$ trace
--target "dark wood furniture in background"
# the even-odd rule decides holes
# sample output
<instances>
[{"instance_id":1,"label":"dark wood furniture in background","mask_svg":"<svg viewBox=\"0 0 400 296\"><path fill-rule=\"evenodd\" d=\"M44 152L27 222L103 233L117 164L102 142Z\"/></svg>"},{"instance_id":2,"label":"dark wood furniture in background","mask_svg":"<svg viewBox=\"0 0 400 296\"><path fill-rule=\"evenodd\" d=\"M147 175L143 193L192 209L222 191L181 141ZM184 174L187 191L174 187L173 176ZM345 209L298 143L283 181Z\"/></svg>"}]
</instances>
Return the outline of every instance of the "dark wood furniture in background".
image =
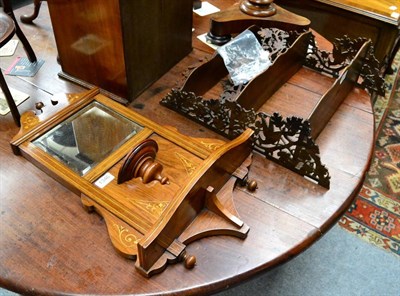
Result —
<instances>
[{"instance_id":1,"label":"dark wood furniture in background","mask_svg":"<svg viewBox=\"0 0 400 296\"><path fill-rule=\"evenodd\" d=\"M133 1L129 0L120 0L120 16L122 27L122 35L126 73L128 94L127 101L132 101L142 92L165 73L192 50L192 18L193 0L171 0L167 1L163 0L150 1L146 0Z\"/></svg>"},{"instance_id":2,"label":"dark wood furniture in background","mask_svg":"<svg viewBox=\"0 0 400 296\"><path fill-rule=\"evenodd\" d=\"M24 34L20 28L18 22L15 17L11 2L10 0L0 0L1 5L4 12L5 13L13 20L15 28L15 32L18 38L21 42L22 43L27 56L30 62L34 63L37 59L35 54L29 42Z\"/></svg>"},{"instance_id":3,"label":"dark wood furniture in background","mask_svg":"<svg viewBox=\"0 0 400 296\"><path fill-rule=\"evenodd\" d=\"M13 123L11 115L0 117L0 184L6 184L0 187L0 286L24 294L141 294L180 295L209 294L239 284L255 275L287 261L302 252L329 230L351 204L359 189L368 165L373 145L374 122L370 100L365 91L353 89L318 138L321 158L330 170L331 178L331 189L327 190L276 164L256 154L250 172L250 178L261 179L254 194L243 187L234 191L234 198L239 216L251 229L246 240L223 236L204 239L189 245L186 251L196 254L198 264L189 272L181 265L173 265L163 273L147 279L137 273L131 261L120 257L115 251L105 231L106 223L97 215L90 215L83 211L79 197L24 159L13 155L9 143L18 130ZM21 111L34 108L35 102L42 101L45 106L51 105L51 94L63 92L82 92L84 88L57 78L59 67L56 61L57 52L48 15L44 9L38 19L42 26L26 26L22 29L30 36L34 36L32 43L46 62L36 76L24 78L6 77L9 85L30 94L31 98L20 106ZM208 47L193 37L194 50L135 100L130 107L145 116L160 124L177 126L181 133L200 138L218 137L209 130L160 105L159 101L181 80L181 75L188 67L213 52ZM332 84L332 79L302 68L263 106L265 112L279 111L285 116L291 115L306 116L318 100ZM209 17L194 16L195 36L209 31ZM232 5L234 1L209 1L223 9ZM16 11L18 17L31 11L31 6ZM8 65L14 58L0 59L1 67ZM318 38L319 45L325 44L323 38ZM22 54L19 47L17 54Z\"/></svg>"},{"instance_id":4,"label":"dark wood furniture in background","mask_svg":"<svg viewBox=\"0 0 400 296\"><path fill-rule=\"evenodd\" d=\"M48 4L57 46L62 71L61 76L85 86L95 85L106 91L117 100L131 101L181 59L191 51L192 0L178 1L138 1L120 0L105 1L97 0L71 1L51 0Z\"/></svg>"},{"instance_id":5,"label":"dark wood furniture in background","mask_svg":"<svg viewBox=\"0 0 400 296\"><path fill-rule=\"evenodd\" d=\"M13 21L11 17L4 13L5 12L0 11L0 48L1 48L11 40L15 33L15 26ZM2 71L0 69L0 86L12 115L15 123L19 126L20 124L20 115L18 109L3 75Z\"/></svg>"},{"instance_id":6,"label":"dark wood furniture in background","mask_svg":"<svg viewBox=\"0 0 400 296\"><path fill-rule=\"evenodd\" d=\"M119 1L102 1L98 0L80 1L65 1L56 0L47 2L50 14L57 46L59 61L62 71L60 74L65 77L84 85L96 85L120 97L127 99L128 93L121 25Z\"/></svg>"},{"instance_id":7,"label":"dark wood furniture in background","mask_svg":"<svg viewBox=\"0 0 400 296\"><path fill-rule=\"evenodd\" d=\"M34 9L32 13L28 15L28 14L20 16L20 20L24 23L29 24L31 23L38 17L42 1L43 0L35 0L33 1L34 5Z\"/></svg>"},{"instance_id":8,"label":"dark wood furniture in background","mask_svg":"<svg viewBox=\"0 0 400 296\"><path fill-rule=\"evenodd\" d=\"M262 27L272 27L287 31L297 31L301 32L307 30L310 25L310 21L306 18L302 17L275 5L273 0L243 0L229 7L229 8L213 14L210 18L210 28L207 36L207 40L212 43L218 45L222 45L229 41L232 36L240 33L252 25L256 25Z\"/></svg>"},{"instance_id":9,"label":"dark wood furniture in background","mask_svg":"<svg viewBox=\"0 0 400 296\"><path fill-rule=\"evenodd\" d=\"M352 0L276 0L275 3L291 11L311 19L311 27L317 31L329 40L333 41L335 38L347 35L353 38L358 37L370 38L373 42L375 47L375 55L378 60L383 63L384 68L389 67L396 52L396 44L399 38L400 14L400 9L399 2L395 0L385 0L381 1L371 0L362 1Z\"/></svg>"},{"instance_id":10,"label":"dark wood furniture in background","mask_svg":"<svg viewBox=\"0 0 400 296\"><path fill-rule=\"evenodd\" d=\"M307 17L312 21L312 28L318 31L331 41L346 34L352 37L361 37L371 38L375 45L376 56L384 65L390 71L389 67L393 60L395 54L400 45L399 39L400 13L400 9L396 0L388 0L382 1L370 0L361 2L354 0L303 0L299 1L291 0L275 0L279 5L291 11ZM217 43L219 38L226 42L226 35L230 33L231 29L221 27L219 21L223 22L228 21L226 17L238 16L239 9L237 8L228 13L224 12L221 16L216 16L217 23L214 16L211 22L210 34L214 37ZM26 23L30 23L37 17L42 0L34 0L34 12L30 15L21 16L21 20ZM244 7L261 5L260 10L274 1L268 0L259 1L245 0L241 2ZM262 22L262 17L271 10L267 7L266 13L258 12L258 9L248 9L256 17L260 17L260 22Z\"/></svg>"},{"instance_id":11,"label":"dark wood furniture in background","mask_svg":"<svg viewBox=\"0 0 400 296\"><path fill-rule=\"evenodd\" d=\"M0 12L0 19L2 31L1 29L0 34L0 48L2 47L16 34L18 38L21 42L28 58L31 63L36 62L37 58L29 42L20 28L14 14L12 6L10 0L0 0L3 11L4 12ZM0 74L0 86L4 94L11 113L17 126L20 126L20 114L13 98L1 71Z\"/></svg>"}]
</instances>

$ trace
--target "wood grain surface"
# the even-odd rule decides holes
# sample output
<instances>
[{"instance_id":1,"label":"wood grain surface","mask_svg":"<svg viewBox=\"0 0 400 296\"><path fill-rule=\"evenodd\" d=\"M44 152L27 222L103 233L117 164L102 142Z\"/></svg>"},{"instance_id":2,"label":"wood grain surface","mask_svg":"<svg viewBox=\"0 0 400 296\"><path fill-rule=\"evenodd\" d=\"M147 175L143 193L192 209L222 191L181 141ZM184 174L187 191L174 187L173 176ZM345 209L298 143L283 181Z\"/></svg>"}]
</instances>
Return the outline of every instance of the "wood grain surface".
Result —
<instances>
[{"instance_id":1,"label":"wood grain surface","mask_svg":"<svg viewBox=\"0 0 400 296\"><path fill-rule=\"evenodd\" d=\"M379 1L369 0L364 1L348 0L317 0L317 1L328 4L334 6L353 11L357 13L366 15L370 17L383 19L394 24L399 22L399 15L398 15L400 7L398 7L398 0L383 0Z\"/></svg>"},{"instance_id":2,"label":"wood grain surface","mask_svg":"<svg viewBox=\"0 0 400 296\"><path fill-rule=\"evenodd\" d=\"M183 295L210 294L238 284L262 272L287 261L302 252L329 230L349 206L358 191L369 163L373 139L373 116L368 95L363 90L353 89L317 139L323 163L329 168L331 176L331 189L327 190L256 154L250 172L250 178L257 180L259 188L254 193L239 187L234 193L234 199L239 217L251 228L245 240L232 237L218 236L193 242L187 248L188 253L197 256L197 265L189 271L181 264L171 266L164 272L147 280L134 269L134 261L124 258L114 250L107 233L104 220L98 214L88 214L83 208L80 198L25 159L13 154L9 142L18 131L10 114L0 117L0 286L22 294L36 295L105 294L122 294ZM21 112L31 109L38 100L48 104L52 94L62 92L82 92L82 88L57 78L60 67L56 61L57 53L46 3L43 3L41 12L34 25L21 25L39 58L44 59L45 63L36 76L28 78L5 76L10 86L30 94L30 98L18 107ZM160 99L182 80L181 73L213 51L197 40L196 36L207 31L208 18L194 15L193 51L134 101L129 107L159 124L175 126L181 133L196 137L220 137L208 130L159 104ZM285 115L307 114L320 95L330 87L330 79L306 69L300 69L273 97L262 109L279 111ZM0 65L2 69L8 67L16 57L1 58ZM32 5L16 11L17 18L21 15L30 13ZM23 51L19 45L16 55L24 55ZM234 2L224 1L222 7ZM221 1L209 1L219 6Z\"/></svg>"},{"instance_id":3,"label":"wood grain surface","mask_svg":"<svg viewBox=\"0 0 400 296\"><path fill-rule=\"evenodd\" d=\"M308 18L311 20L311 28L324 35L328 40L333 41L337 38L341 37L345 34L353 38L360 37L371 39L375 47L375 56L383 65L385 69L390 65L398 47L399 28L400 20L400 8L397 1L393 0L379 1L369 0L365 1L347 0L276 0L275 3L293 12Z\"/></svg>"}]
</instances>

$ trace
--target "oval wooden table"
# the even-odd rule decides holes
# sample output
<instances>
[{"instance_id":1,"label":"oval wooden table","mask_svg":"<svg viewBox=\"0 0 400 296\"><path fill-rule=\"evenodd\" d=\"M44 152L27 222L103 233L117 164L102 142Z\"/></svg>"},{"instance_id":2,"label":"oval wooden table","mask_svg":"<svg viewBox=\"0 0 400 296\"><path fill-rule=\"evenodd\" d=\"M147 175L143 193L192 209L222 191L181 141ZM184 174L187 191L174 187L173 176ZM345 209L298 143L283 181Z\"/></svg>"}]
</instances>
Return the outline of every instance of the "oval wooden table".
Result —
<instances>
[{"instance_id":1,"label":"oval wooden table","mask_svg":"<svg viewBox=\"0 0 400 296\"><path fill-rule=\"evenodd\" d=\"M254 194L241 187L234 192L234 199L241 219L250 226L250 232L245 240L223 236L207 238L193 243L187 247L188 253L197 256L197 264L193 270L186 270L182 264L170 265L164 272L147 279L140 275L135 269L133 261L121 257L113 248L107 234L105 223L98 215L85 213L78 197L23 158L13 155L8 143L17 131L10 115L0 118L0 286L22 294L39 295L94 294L122 294L181 295L210 294L241 283L255 275L287 261L302 252L329 230L351 204L361 185L368 165L372 150L374 122L368 95L362 90L354 89L344 102L317 139L322 161L329 169L331 176L331 188L327 190L256 154L250 172L250 178L257 179L259 188ZM158 104L159 100L174 87L187 66L197 61L205 55L202 45L194 41L194 51L132 103L131 107L159 123L176 126L182 133L200 137L218 137L210 131ZM43 101L46 105L51 97L40 89L49 91L79 91L78 87L58 79L55 74L60 69L55 62L56 52L50 33L47 9L39 19L41 26L26 29L39 36L35 42L42 45L40 55L46 58L45 70L33 78L21 79L10 79L10 85L30 92L31 98L20 107L23 111L30 108L36 101ZM279 109L283 115L302 115L326 90L332 83L331 79L307 69L302 69L271 98L265 109ZM194 24L207 20L195 17ZM30 10L20 10L17 14L23 14ZM203 32L198 28L196 35Z\"/></svg>"}]
</instances>

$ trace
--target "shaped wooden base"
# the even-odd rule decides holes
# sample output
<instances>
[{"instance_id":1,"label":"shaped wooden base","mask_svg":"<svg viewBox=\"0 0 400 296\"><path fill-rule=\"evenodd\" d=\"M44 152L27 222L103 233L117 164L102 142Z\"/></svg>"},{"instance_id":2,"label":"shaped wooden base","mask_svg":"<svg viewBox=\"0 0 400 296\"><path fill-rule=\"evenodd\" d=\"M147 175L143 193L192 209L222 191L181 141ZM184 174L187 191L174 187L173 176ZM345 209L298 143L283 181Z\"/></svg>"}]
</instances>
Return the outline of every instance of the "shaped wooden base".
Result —
<instances>
[{"instance_id":1,"label":"shaped wooden base","mask_svg":"<svg viewBox=\"0 0 400 296\"><path fill-rule=\"evenodd\" d=\"M224 44L230 40L232 34L238 34L253 25L268 28L278 28L287 31L295 31L302 32L309 29L310 24L310 20L286 10L272 3L274 1L266 0L261 0L257 1L251 0L244 0L238 5L234 5L228 9L216 13L211 16L210 29L207 35L207 40L212 43L218 45Z\"/></svg>"},{"instance_id":2,"label":"shaped wooden base","mask_svg":"<svg viewBox=\"0 0 400 296\"><path fill-rule=\"evenodd\" d=\"M201 238L218 235L225 235L237 237L241 239L246 238L249 228L240 218L235 208L232 194L235 187L239 182L245 181L248 172L248 168L251 164L251 156L249 156L219 192L214 192L214 188L209 187L202 191L204 202L203 208L193 221L182 233L165 251L153 265L147 270L142 267L138 261L135 266L144 276L151 276L164 270L168 264L172 264L182 262L187 269L194 268L196 261L196 256L187 254L185 249L188 244ZM116 250L125 257L130 259L137 260L138 254L138 245L144 236L134 228L116 216L84 194L81 194L81 200L84 207L88 212L96 212L104 218L111 241Z\"/></svg>"}]
</instances>

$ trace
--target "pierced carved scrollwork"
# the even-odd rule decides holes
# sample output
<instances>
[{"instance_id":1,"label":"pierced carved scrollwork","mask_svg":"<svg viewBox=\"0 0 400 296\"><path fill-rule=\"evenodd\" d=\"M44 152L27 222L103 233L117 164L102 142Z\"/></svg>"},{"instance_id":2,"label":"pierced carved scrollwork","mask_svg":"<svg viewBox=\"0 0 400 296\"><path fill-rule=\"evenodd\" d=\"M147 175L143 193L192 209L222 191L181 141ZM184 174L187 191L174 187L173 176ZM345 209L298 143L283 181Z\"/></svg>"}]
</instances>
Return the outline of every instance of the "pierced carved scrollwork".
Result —
<instances>
[{"instance_id":1,"label":"pierced carved scrollwork","mask_svg":"<svg viewBox=\"0 0 400 296\"><path fill-rule=\"evenodd\" d=\"M270 53L270 58L272 62L281 54L287 51L290 47L296 40L299 37L300 33L293 31L286 31L275 28L260 28L257 32L258 37L259 37L262 48Z\"/></svg>"},{"instance_id":2,"label":"pierced carved scrollwork","mask_svg":"<svg viewBox=\"0 0 400 296\"><path fill-rule=\"evenodd\" d=\"M202 96L197 96L192 92L188 92L172 89L171 91L160 103L165 106L169 107L178 112L198 122L231 139L235 138L254 122L256 118L256 113L252 110L247 110L235 102L224 99L203 100Z\"/></svg>"},{"instance_id":3,"label":"pierced carved scrollwork","mask_svg":"<svg viewBox=\"0 0 400 296\"><path fill-rule=\"evenodd\" d=\"M251 128L255 131L254 136L254 149L270 159L302 175L314 180L324 187L329 187L330 176L326 167L321 164L318 147L311 138L310 123L300 118L292 117L284 119L277 113L270 115L246 109L235 102L247 85L233 86L228 79L222 79L223 91L218 99L206 100L189 91L173 89L160 103L182 114L231 139L237 136L247 128ZM371 93L376 92L380 94L383 92L383 80L379 72L379 64L373 54L373 45L364 38L351 39L345 36L334 43L332 53L318 49L314 36L310 33L307 41L308 51L304 58L304 65L309 67L319 72L326 73L334 77L339 78L345 68L358 58L362 58L362 66L359 75L359 85ZM264 28L253 28L263 48L271 53L271 61L274 62L278 57L286 52L298 39L301 34L294 32L286 32L278 29Z\"/></svg>"},{"instance_id":4,"label":"pierced carved scrollwork","mask_svg":"<svg viewBox=\"0 0 400 296\"><path fill-rule=\"evenodd\" d=\"M297 117L289 117L285 119L279 114L275 113L271 116L264 113L258 113L254 128L255 132L254 141L254 149L270 159L276 160L279 164L300 174L308 177L314 180L324 187L329 188L329 182L330 178L328 170L321 162L319 155L319 148L315 143L311 136L310 122Z\"/></svg>"},{"instance_id":5,"label":"pierced carved scrollwork","mask_svg":"<svg viewBox=\"0 0 400 296\"><path fill-rule=\"evenodd\" d=\"M365 57L363 66L360 72L360 76L363 81L358 85L362 88L366 90L371 94L375 92L380 96L384 96L386 87L384 79L380 73L379 68L380 68L380 64L374 55L374 50L373 46L370 46Z\"/></svg>"},{"instance_id":6,"label":"pierced carved scrollwork","mask_svg":"<svg viewBox=\"0 0 400 296\"><path fill-rule=\"evenodd\" d=\"M335 43L333 41L333 51L331 52L320 50L317 45L315 40L315 36L312 36L310 44L309 51L306 57L305 66L309 67L317 71L328 74L334 77L339 77L339 72L345 68L348 65L358 52L362 45L366 42L365 38L350 39L347 35L342 38L337 38Z\"/></svg>"},{"instance_id":7,"label":"pierced carved scrollwork","mask_svg":"<svg viewBox=\"0 0 400 296\"><path fill-rule=\"evenodd\" d=\"M192 93L173 89L160 103L182 114L231 139L242 133L247 128L252 128L255 132L253 138L254 149L262 154L266 157L300 174L314 180L322 186L329 188L329 183L330 177L327 168L321 164L319 153L319 149L310 136L310 126L309 122L299 118L293 117L284 119L277 113L271 116L261 112L257 113L253 110L247 110L234 101L230 101L223 98L218 100L203 100L203 98Z\"/></svg>"},{"instance_id":8,"label":"pierced carved scrollwork","mask_svg":"<svg viewBox=\"0 0 400 296\"><path fill-rule=\"evenodd\" d=\"M368 48L360 74L362 82L357 85L369 92L371 94L375 92L380 95L384 95L385 89L384 80L380 72L380 65L374 54L374 49L372 43L365 38L360 37L355 39L352 39L347 36L335 39L336 40L333 44L333 51L330 52L318 49L314 35L311 35L310 46L304 65L317 71L331 75L333 77L338 78L341 70L348 66L365 43L369 42Z\"/></svg>"}]
</instances>

